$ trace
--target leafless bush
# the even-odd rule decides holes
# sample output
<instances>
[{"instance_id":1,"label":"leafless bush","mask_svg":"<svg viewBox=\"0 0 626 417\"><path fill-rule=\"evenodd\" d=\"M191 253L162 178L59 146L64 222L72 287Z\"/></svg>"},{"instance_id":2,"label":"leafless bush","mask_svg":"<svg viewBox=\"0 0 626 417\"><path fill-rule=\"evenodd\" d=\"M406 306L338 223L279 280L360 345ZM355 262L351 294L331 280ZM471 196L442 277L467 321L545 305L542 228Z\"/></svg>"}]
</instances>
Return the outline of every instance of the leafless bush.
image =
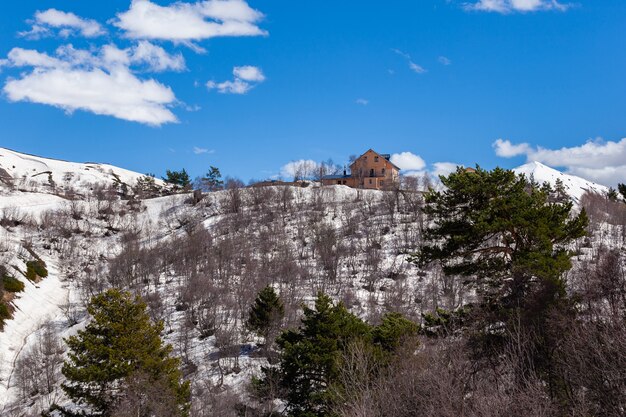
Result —
<instances>
[{"instance_id":1,"label":"leafless bush","mask_svg":"<svg viewBox=\"0 0 626 417\"><path fill-rule=\"evenodd\" d=\"M16 385L19 389L21 394L24 399L38 395L45 396L53 394L57 384L60 380L60 367L63 362L63 347L57 337L55 330L49 324L43 326L41 330L37 335L34 344L30 349L21 355L16 364L15 369Z\"/></svg>"},{"instance_id":2,"label":"leafless bush","mask_svg":"<svg viewBox=\"0 0 626 417\"><path fill-rule=\"evenodd\" d=\"M0 210L0 226L6 228L15 227L32 224L32 220L29 216L22 212L16 207L5 207Z\"/></svg>"}]
</instances>

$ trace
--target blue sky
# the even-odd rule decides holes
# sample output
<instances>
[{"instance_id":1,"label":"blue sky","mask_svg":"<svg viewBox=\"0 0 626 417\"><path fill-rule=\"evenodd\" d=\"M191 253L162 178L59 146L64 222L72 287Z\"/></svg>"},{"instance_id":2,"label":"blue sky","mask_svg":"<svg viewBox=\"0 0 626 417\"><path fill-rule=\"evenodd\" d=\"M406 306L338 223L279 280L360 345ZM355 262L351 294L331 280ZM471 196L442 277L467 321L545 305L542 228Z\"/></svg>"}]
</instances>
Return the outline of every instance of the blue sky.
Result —
<instances>
[{"instance_id":1,"label":"blue sky","mask_svg":"<svg viewBox=\"0 0 626 417\"><path fill-rule=\"evenodd\" d=\"M371 148L396 155L408 172L443 172L453 164L512 167L533 159L608 185L626 181L625 101L626 93L626 2L620 0L587 1L521 0L318 1L314 2L221 0L173 2L169 0L51 1L24 1L8 3L0 19L0 146L34 154L71 160L106 162L134 170L162 175L165 170L185 168L193 175L201 175L211 164L220 167L223 173L245 179L275 177L289 161L302 160L345 162L349 156Z\"/></svg>"}]
</instances>

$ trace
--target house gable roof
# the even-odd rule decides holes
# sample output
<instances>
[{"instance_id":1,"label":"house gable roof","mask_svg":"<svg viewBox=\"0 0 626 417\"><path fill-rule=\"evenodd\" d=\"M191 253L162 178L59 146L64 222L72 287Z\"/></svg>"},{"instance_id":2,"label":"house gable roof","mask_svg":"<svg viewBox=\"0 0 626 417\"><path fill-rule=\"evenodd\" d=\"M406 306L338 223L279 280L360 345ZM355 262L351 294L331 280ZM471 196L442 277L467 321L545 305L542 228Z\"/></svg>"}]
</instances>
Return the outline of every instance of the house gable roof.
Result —
<instances>
[{"instance_id":1,"label":"house gable roof","mask_svg":"<svg viewBox=\"0 0 626 417\"><path fill-rule=\"evenodd\" d=\"M402 169L396 165L392 162L390 160L390 155L384 155L377 152L370 148L370 149L357 158L350 166L351 170L358 160L359 160L368 153L372 152L373 153L377 156L378 156L385 159L395 168L399 171Z\"/></svg>"}]
</instances>

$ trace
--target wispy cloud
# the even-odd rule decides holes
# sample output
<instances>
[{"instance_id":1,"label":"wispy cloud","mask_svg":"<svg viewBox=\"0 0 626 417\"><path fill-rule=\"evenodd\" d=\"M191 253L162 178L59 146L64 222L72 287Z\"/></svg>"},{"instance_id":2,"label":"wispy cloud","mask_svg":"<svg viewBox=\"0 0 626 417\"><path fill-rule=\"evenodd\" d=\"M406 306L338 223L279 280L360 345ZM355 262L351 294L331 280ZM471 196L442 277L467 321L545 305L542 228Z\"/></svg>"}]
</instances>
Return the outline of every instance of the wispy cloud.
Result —
<instances>
[{"instance_id":1,"label":"wispy cloud","mask_svg":"<svg viewBox=\"0 0 626 417\"><path fill-rule=\"evenodd\" d=\"M416 73L421 74L425 73L428 71L421 66L411 61L409 63L409 68Z\"/></svg>"},{"instance_id":2,"label":"wispy cloud","mask_svg":"<svg viewBox=\"0 0 626 417\"><path fill-rule=\"evenodd\" d=\"M607 185L614 185L626 178L626 137L618 142L608 141L598 138L587 142L581 145L556 149L549 149L524 143L514 144L508 140L498 139L493 144L493 148L498 156L509 158L517 156L525 156L527 161L537 161L552 166L565 168L567 172L576 175Z\"/></svg>"},{"instance_id":3,"label":"wispy cloud","mask_svg":"<svg viewBox=\"0 0 626 417\"><path fill-rule=\"evenodd\" d=\"M355 100L355 103L362 106L367 106L369 104L369 100L363 98L359 98Z\"/></svg>"},{"instance_id":4,"label":"wispy cloud","mask_svg":"<svg viewBox=\"0 0 626 417\"><path fill-rule=\"evenodd\" d=\"M68 37L71 35L80 35L90 38L106 34L106 30L95 20L82 18L73 13L60 11L56 9L50 9L37 12L34 17L31 30L18 33L21 36L32 39L37 39L42 37L51 36L56 33L63 37Z\"/></svg>"},{"instance_id":5,"label":"wispy cloud","mask_svg":"<svg viewBox=\"0 0 626 417\"><path fill-rule=\"evenodd\" d=\"M160 72L170 70L177 71L181 71L185 70L186 66L184 58L181 53L175 54L170 54L161 47L153 44L147 41L140 41L136 46L125 52L129 53L131 62L140 63L144 63L151 71Z\"/></svg>"},{"instance_id":6,"label":"wispy cloud","mask_svg":"<svg viewBox=\"0 0 626 417\"><path fill-rule=\"evenodd\" d=\"M443 65L446 66L448 66L452 64L452 61L448 58L444 56L439 56L438 58L438 62Z\"/></svg>"},{"instance_id":7,"label":"wispy cloud","mask_svg":"<svg viewBox=\"0 0 626 417\"><path fill-rule=\"evenodd\" d=\"M560 3L556 0L480 0L476 2L465 3L463 7L468 11L477 11L494 12L503 14L507 14L516 12L520 13L529 12L544 11L548 10L565 11L571 7L571 4L566 4Z\"/></svg>"},{"instance_id":8,"label":"wispy cloud","mask_svg":"<svg viewBox=\"0 0 626 417\"><path fill-rule=\"evenodd\" d=\"M214 89L223 94L235 94L242 95L247 93L259 83L263 82L265 80L265 76L260 68L252 66L244 66L240 67L234 67L233 71L234 79L222 82L208 81L205 86L210 90Z\"/></svg>"},{"instance_id":9,"label":"wispy cloud","mask_svg":"<svg viewBox=\"0 0 626 417\"><path fill-rule=\"evenodd\" d=\"M206 154L211 154L215 153L215 151L207 148L203 148L195 146L193 148L193 153L197 155Z\"/></svg>"},{"instance_id":10,"label":"wispy cloud","mask_svg":"<svg viewBox=\"0 0 626 417\"><path fill-rule=\"evenodd\" d=\"M426 73L427 71L425 68L418 64L414 62L409 54L401 50L393 48L392 51L393 52L407 60L410 69L414 72L420 74Z\"/></svg>"},{"instance_id":11,"label":"wispy cloud","mask_svg":"<svg viewBox=\"0 0 626 417\"><path fill-rule=\"evenodd\" d=\"M252 82L261 82L265 81L265 76L259 67L251 66L246 66L236 67L232 70L235 77L245 81Z\"/></svg>"}]
</instances>

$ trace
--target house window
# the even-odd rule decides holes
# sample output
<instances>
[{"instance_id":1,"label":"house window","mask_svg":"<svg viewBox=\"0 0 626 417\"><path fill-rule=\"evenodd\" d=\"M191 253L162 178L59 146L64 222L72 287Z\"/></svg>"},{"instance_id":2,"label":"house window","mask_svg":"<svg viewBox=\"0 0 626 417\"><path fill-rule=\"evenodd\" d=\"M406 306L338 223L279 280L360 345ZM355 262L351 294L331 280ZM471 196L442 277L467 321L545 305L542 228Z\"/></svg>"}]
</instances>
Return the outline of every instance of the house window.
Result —
<instances>
[{"instance_id":1,"label":"house window","mask_svg":"<svg viewBox=\"0 0 626 417\"><path fill-rule=\"evenodd\" d=\"M384 181L381 180L380 182L380 186L384 186Z\"/></svg>"},{"instance_id":2,"label":"house window","mask_svg":"<svg viewBox=\"0 0 626 417\"><path fill-rule=\"evenodd\" d=\"M385 171L386 171L384 167L382 170L382 175L384 176L385 175Z\"/></svg>"},{"instance_id":3,"label":"house window","mask_svg":"<svg viewBox=\"0 0 626 417\"><path fill-rule=\"evenodd\" d=\"M372 183L372 179L370 179L369 182L370 186Z\"/></svg>"},{"instance_id":4,"label":"house window","mask_svg":"<svg viewBox=\"0 0 626 417\"><path fill-rule=\"evenodd\" d=\"M374 177L375 175L375 171L374 169L370 169L370 177Z\"/></svg>"},{"instance_id":5,"label":"house window","mask_svg":"<svg viewBox=\"0 0 626 417\"><path fill-rule=\"evenodd\" d=\"M340 179L339 181L338 179L337 184L341 185L342 183Z\"/></svg>"},{"instance_id":6,"label":"house window","mask_svg":"<svg viewBox=\"0 0 626 417\"><path fill-rule=\"evenodd\" d=\"M379 161L379 157L377 156L375 156L375 162L378 162Z\"/></svg>"}]
</instances>

